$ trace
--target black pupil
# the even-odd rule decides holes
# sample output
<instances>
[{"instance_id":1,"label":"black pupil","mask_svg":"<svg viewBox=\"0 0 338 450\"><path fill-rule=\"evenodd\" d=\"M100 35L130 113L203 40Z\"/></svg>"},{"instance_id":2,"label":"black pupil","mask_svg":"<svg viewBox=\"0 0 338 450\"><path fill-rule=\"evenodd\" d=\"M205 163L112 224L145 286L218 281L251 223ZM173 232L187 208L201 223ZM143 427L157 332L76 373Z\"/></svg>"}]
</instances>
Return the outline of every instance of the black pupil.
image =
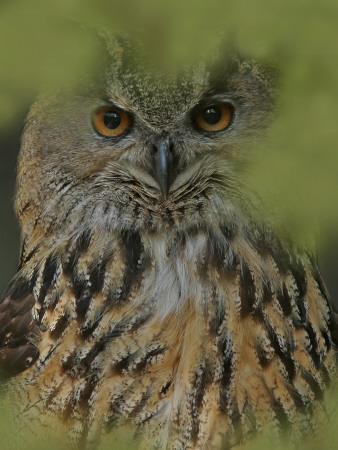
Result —
<instances>
[{"instance_id":1,"label":"black pupil","mask_svg":"<svg viewBox=\"0 0 338 450\"><path fill-rule=\"evenodd\" d=\"M115 111L109 111L104 114L104 123L106 127L110 129L114 129L118 128L121 123L121 117L119 112Z\"/></svg>"},{"instance_id":2,"label":"black pupil","mask_svg":"<svg viewBox=\"0 0 338 450\"><path fill-rule=\"evenodd\" d=\"M206 123L213 125L217 124L220 121L221 117L221 112L218 106L210 106L203 111L203 117Z\"/></svg>"}]
</instances>

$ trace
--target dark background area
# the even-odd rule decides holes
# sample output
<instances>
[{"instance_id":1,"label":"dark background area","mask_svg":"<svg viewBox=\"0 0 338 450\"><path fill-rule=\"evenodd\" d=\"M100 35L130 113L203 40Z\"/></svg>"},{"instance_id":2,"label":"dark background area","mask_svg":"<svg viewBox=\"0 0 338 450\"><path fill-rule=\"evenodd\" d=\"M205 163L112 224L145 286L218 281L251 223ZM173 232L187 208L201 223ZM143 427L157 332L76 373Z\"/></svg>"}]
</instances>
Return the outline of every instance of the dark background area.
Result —
<instances>
[{"instance_id":1,"label":"dark background area","mask_svg":"<svg viewBox=\"0 0 338 450\"><path fill-rule=\"evenodd\" d=\"M2 291L15 273L18 265L20 241L20 232L18 222L15 215L14 210L15 178L16 174L16 161L20 145L20 137L23 129L24 119L28 108L18 116L16 121L5 130L0 130L0 209L1 213L0 220L0 291Z\"/></svg>"},{"instance_id":2,"label":"dark background area","mask_svg":"<svg viewBox=\"0 0 338 450\"><path fill-rule=\"evenodd\" d=\"M28 107L21 111L14 122L9 125L6 130L0 130L0 206L1 210L0 231L0 291L3 291L7 284L16 272L18 264L20 241L20 232L17 220L14 211L15 181L16 161L20 146L20 138L23 128L25 117L28 111ZM338 306L338 282L337 275L338 253L338 230L337 237L333 242L328 242L325 248L318 249L318 256L319 266L331 296L333 302ZM336 204L332 207L338 207Z\"/></svg>"}]
</instances>

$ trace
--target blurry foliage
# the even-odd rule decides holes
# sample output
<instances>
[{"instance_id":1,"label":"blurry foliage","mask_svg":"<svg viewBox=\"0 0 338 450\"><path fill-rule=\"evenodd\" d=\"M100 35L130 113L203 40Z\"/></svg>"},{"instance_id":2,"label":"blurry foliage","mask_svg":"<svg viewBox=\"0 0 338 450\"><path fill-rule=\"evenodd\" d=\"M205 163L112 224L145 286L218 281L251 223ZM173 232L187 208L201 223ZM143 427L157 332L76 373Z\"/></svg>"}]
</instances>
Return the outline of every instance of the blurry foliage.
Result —
<instances>
[{"instance_id":1,"label":"blurry foliage","mask_svg":"<svg viewBox=\"0 0 338 450\"><path fill-rule=\"evenodd\" d=\"M75 86L79 79L98 65L98 50L93 37L96 29L131 33L140 32L149 55L157 65L170 69L183 62L192 61L209 53L222 33L229 37L229 42L235 43L240 52L258 58L274 57L281 71L281 88L276 121L264 146L265 150L250 172L249 180L261 196L271 204L280 222L293 230L301 241L320 227L327 248L333 236L337 235L338 219L338 127L336 123L338 114L338 0L286 0L277 2L272 0L239 1L209 0L205 2L194 0L173 0L169 1L149 0L60 0L56 1L38 0L2 0L0 7L0 130L5 129L16 120L23 107L30 103L41 87L56 89ZM321 444L312 440L305 442L302 448L331 448L331 442L338 442L337 420L337 413L334 421L323 430ZM7 426L6 409L0 411L0 435L4 436ZM47 439L49 448L67 448L62 444L54 444ZM35 444L27 444L27 448L37 448ZM255 448L269 448L259 443ZM332 403L336 403L337 395L332 397ZM114 444L106 448L119 448Z\"/></svg>"},{"instance_id":2,"label":"blurry foliage","mask_svg":"<svg viewBox=\"0 0 338 450\"><path fill-rule=\"evenodd\" d=\"M39 417L33 421L25 422L16 416L13 420L14 409L10 404L8 398L4 395L0 395L0 450L74 450L74 443L72 443L66 429L51 416L48 422L43 425L39 424ZM134 439L135 431L132 427L126 426L122 426L113 430L102 438L100 450L137 450L137 440Z\"/></svg>"},{"instance_id":3,"label":"blurry foliage","mask_svg":"<svg viewBox=\"0 0 338 450\"><path fill-rule=\"evenodd\" d=\"M0 450L73 450L66 429L56 423L51 415L50 420L50 426L42 426L38 424L38 419L26 425L21 421L12 419L13 408L9 405L8 400L2 395L0 399ZM337 401L338 395L337 386L332 386L326 394L325 413L327 420L319 422L317 432L306 437L302 437L296 445L286 436L278 437L278 431L261 433L250 437L240 446L241 450L296 450L336 450L338 443L338 405ZM133 427L126 425L112 430L102 438L100 450L136 450L140 448L139 441L134 439L135 431ZM21 439L24 434L25 438Z\"/></svg>"}]
</instances>

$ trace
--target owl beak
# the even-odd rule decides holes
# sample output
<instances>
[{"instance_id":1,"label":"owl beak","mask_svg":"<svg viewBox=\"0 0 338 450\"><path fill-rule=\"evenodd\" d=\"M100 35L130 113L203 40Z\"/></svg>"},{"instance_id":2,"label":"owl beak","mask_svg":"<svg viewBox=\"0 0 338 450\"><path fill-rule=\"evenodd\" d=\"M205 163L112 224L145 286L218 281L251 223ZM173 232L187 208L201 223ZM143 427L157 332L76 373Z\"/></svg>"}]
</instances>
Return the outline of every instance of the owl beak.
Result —
<instances>
[{"instance_id":1,"label":"owl beak","mask_svg":"<svg viewBox=\"0 0 338 450\"><path fill-rule=\"evenodd\" d=\"M167 198L170 186L172 165L173 157L170 149L170 145L169 136L159 142L155 147L154 164L154 176L160 187L162 195L165 199Z\"/></svg>"}]
</instances>

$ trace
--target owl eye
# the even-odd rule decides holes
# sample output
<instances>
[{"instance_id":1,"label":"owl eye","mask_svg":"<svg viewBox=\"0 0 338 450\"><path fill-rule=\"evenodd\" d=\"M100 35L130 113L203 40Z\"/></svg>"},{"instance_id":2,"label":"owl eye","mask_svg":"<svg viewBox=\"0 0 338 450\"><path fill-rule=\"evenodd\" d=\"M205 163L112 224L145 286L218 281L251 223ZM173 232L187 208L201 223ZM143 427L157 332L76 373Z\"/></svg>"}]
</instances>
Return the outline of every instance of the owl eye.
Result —
<instances>
[{"instance_id":1,"label":"owl eye","mask_svg":"<svg viewBox=\"0 0 338 450\"><path fill-rule=\"evenodd\" d=\"M95 129L100 135L108 137L115 137L119 136L129 129L132 123L131 118L129 114L123 111L115 109L101 108L96 110L93 116L93 125Z\"/></svg>"},{"instance_id":2,"label":"owl eye","mask_svg":"<svg viewBox=\"0 0 338 450\"><path fill-rule=\"evenodd\" d=\"M214 132L225 130L231 123L233 115L233 108L231 104L225 103L221 103L219 104L211 105L203 109L198 111L195 120L198 127L199 128L205 131L209 131Z\"/></svg>"}]
</instances>

